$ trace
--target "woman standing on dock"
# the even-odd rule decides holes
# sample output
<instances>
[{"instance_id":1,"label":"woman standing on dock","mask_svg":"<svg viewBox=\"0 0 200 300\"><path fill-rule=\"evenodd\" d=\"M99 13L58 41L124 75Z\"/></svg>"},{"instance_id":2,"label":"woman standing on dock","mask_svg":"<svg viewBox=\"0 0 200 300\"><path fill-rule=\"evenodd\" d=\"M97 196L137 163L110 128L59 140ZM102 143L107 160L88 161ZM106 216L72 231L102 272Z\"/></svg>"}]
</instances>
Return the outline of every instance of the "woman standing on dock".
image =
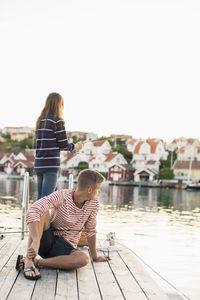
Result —
<instances>
[{"instance_id":1,"label":"woman standing on dock","mask_svg":"<svg viewBox=\"0 0 200 300\"><path fill-rule=\"evenodd\" d=\"M78 150L82 148L82 142L78 142L77 144L69 143L67 138L63 116L64 101L61 95L57 93L52 93L48 95L46 100L45 105L41 113L36 122L36 154L35 158L34 167L37 177L38 199L50 194L55 191L57 179L58 172L60 167L60 150L72 151L76 148Z\"/></svg>"}]
</instances>

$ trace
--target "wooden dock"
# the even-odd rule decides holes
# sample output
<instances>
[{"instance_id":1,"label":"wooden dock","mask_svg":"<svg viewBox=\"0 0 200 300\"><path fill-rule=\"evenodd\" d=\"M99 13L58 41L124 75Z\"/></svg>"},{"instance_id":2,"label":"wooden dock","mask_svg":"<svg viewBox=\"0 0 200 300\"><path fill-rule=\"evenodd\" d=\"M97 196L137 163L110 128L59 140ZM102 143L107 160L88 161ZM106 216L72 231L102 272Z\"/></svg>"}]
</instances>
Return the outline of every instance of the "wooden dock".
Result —
<instances>
[{"instance_id":1,"label":"wooden dock","mask_svg":"<svg viewBox=\"0 0 200 300\"><path fill-rule=\"evenodd\" d=\"M80 269L71 271L67 271L48 269L40 269L42 278L37 281L31 281L24 278L23 274L15 270L16 259L18 254L25 254L27 238L21 240L19 236L7 236L0 240L0 299L16 300L21 299L44 300L100 300L104 299L109 300L147 300L166 300L170 298L161 290L145 270L132 251L121 245L118 247L118 251L110 251L111 260L108 262L103 262L99 263L90 261L88 265ZM88 252L87 248L83 247L84 251ZM98 241L99 248L101 245L101 241Z\"/></svg>"}]
</instances>

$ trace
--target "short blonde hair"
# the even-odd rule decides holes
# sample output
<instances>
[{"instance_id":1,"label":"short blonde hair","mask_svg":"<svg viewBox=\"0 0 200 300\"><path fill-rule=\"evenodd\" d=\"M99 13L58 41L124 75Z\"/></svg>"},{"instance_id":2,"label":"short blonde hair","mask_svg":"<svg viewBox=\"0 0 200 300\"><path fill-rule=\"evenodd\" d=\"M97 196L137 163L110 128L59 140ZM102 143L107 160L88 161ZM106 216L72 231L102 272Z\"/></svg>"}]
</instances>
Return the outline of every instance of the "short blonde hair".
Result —
<instances>
[{"instance_id":1,"label":"short blonde hair","mask_svg":"<svg viewBox=\"0 0 200 300\"><path fill-rule=\"evenodd\" d=\"M98 172L94 170L88 169L84 169L79 173L77 185L78 190L82 190L90 186L94 189L95 189L98 183L103 183L105 179L105 177L101 174Z\"/></svg>"}]
</instances>

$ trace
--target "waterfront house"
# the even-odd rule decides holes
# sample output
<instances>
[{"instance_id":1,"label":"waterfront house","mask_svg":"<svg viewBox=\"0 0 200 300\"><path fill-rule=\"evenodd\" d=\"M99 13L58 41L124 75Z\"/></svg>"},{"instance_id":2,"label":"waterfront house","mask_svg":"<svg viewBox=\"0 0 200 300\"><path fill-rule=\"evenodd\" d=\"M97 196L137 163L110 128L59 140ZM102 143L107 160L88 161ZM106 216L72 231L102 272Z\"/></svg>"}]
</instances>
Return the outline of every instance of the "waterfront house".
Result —
<instances>
[{"instance_id":1,"label":"waterfront house","mask_svg":"<svg viewBox=\"0 0 200 300\"><path fill-rule=\"evenodd\" d=\"M183 146L177 150L177 159L180 160L195 160L200 161L200 146L198 145L192 145L188 144L185 146Z\"/></svg>"},{"instance_id":2,"label":"waterfront house","mask_svg":"<svg viewBox=\"0 0 200 300\"><path fill-rule=\"evenodd\" d=\"M152 169L146 168L142 168L137 170L136 170L134 174L134 181L137 182L151 182L158 179L158 171L154 170L156 169L150 168Z\"/></svg>"},{"instance_id":3,"label":"waterfront house","mask_svg":"<svg viewBox=\"0 0 200 300\"><path fill-rule=\"evenodd\" d=\"M108 173L109 168L113 165L116 164L127 164L127 162L121 153L113 152L109 153L105 153L97 154L97 155L90 158L89 163L89 167L90 169L94 169L100 172L103 172Z\"/></svg>"},{"instance_id":4,"label":"waterfront house","mask_svg":"<svg viewBox=\"0 0 200 300\"><path fill-rule=\"evenodd\" d=\"M184 181L191 180L194 182L199 182L200 180L200 161L194 160L176 160L174 163L173 168L175 179Z\"/></svg>"},{"instance_id":5,"label":"waterfront house","mask_svg":"<svg viewBox=\"0 0 200 300\"><path fill-rule=\"evenodd\" d=\"M9 175L13 173L14 168L14 164L15 162L13 158L11 157L4 157L2 160L2 170L5 174Z\"/></svg>"},{"instance_id":6,"label":"waterfront house","mask_svg":"<svg viewBox=\"0 0 200 300\"><path fill-rule=\"evenodd\" d=\"M135 169L129 164L115 164L111 166L108 171L108 180L113 181L129 181L134 179L134 171Z\"/></svg>"},{"instance_id":7,"label":"waterfront house","mask_svg":"<svg viewBox=\"0 0 200 300\"><path fill-rule=\"evenodd\" d=\"M146 181L147 180L151 181L157 178L159 171L160 158L166 160L168 155L168 153L165 149L163 141L159 139L148 139L146 140L137 140L137 141L134 145L133 153L133 157L131 162L132 166L136 169L135 176L135 181L139 181L141 179Z\"/></svg>"},{"instance_id":8,"label":"waterfront house","mask_svg":"<svg viewBox=\"0 0 200 300\"><path fill-rule=\"evenodd\" d=\"M25 172L29 172L30 175L33 169L33 163L27 160L16 160L14 161L13 170L14 174L19 175L21 176L25 174Z\"/></svg>"},{"instance_id":9,"label":"waterfront house","mask_svg":"<svg viewBox=\"0 0 200 300\"><path fill-rule=\"evenodd\" d=\"M25 153L20 152L17 156L13 153L5 154L1 157L0 161L1 171L8 175L14 174L21 175L23 175L27 170L30 174L31 173L33 169L34 159L34 155L30 153Z\"/></svg>"}]
</instances>

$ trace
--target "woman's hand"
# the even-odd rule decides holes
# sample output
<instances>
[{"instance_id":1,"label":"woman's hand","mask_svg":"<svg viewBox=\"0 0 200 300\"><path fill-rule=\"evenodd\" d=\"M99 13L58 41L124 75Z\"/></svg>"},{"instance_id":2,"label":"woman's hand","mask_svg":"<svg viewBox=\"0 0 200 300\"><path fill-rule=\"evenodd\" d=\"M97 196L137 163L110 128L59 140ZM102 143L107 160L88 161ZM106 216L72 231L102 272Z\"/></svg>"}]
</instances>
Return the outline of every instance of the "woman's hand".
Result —
<instances>
[{"instance_id":1,"label":"woman's hand","mask_svg":"<svg viewBox=\"0 0 200 300\"><path fill-rule=\"evenodd\" d=\"M74 149L77 150L81 150L83 146L83 141L79 141L79 142L75 144Z\"/></svg>"}]
</instances>

